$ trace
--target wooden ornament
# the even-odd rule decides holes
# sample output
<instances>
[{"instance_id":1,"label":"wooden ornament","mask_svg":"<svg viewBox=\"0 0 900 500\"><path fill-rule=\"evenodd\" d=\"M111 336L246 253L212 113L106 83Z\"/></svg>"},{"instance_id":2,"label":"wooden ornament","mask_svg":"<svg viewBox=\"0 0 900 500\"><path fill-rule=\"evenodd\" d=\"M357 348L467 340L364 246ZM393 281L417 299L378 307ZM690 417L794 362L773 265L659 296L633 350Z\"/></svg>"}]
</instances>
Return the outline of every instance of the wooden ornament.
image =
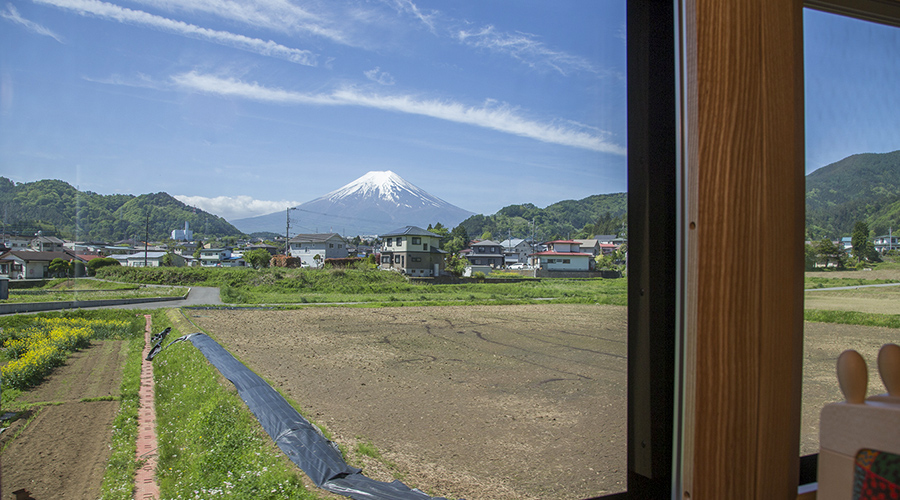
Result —
<instances>
[{"instance_id":1,"label":"wooden ornament","mask_svg":"<svg viewBox=\"0 0 900 500\"><path fill-rule=\"evenodd\" d=\"M838 357L837 364L837 374L840 388L847 402L853 404L864 404L867 391L868 377L866 362L859 353L854 350L846 350Z\"/></svg>"},{"instance_id":2,"label":"wooden ornament","mask_svg":"<svg viewBox=\"0 0 900 500\"><path fill-rule=\"evenodd\" d=\"M895 397L900 397L900 346L890 343L883 345L879 352L877 360L879 373L889 395Z\"/></svg>"}]
</instances>

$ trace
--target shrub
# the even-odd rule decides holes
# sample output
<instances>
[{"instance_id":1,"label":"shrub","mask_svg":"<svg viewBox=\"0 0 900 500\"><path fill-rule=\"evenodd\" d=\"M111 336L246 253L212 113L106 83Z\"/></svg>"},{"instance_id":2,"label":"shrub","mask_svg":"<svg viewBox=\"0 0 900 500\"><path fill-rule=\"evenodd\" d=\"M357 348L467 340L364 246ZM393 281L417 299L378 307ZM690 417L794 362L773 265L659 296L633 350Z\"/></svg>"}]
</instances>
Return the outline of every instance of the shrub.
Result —
<instances>
[{"instance_id":1,"label":"shrub","mask_svg":"<svg viewBox=\"0 0 900 500\"><path fill-rule=\"evenodd\" d=\"M112 258L99 258L91 260L87 264L87 272L89 276L95 276L99 269L112 266L121 267L119 262Z\"/></svg>"}]
</instances>

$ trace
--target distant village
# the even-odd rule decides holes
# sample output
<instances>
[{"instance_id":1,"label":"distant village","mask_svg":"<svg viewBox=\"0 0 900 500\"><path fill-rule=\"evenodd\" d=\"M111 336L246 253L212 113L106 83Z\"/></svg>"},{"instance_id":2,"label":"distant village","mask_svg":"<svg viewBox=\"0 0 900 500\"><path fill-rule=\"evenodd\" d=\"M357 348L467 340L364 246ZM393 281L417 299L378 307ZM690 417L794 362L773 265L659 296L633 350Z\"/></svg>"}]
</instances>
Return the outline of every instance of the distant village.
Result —
<instances>
[{"instance_id":1,"label":"distant village","mask_svg":"<svg viewBox=\"0 0 900 500\"><path fill-rule=\"evenodd\" d=\"M197 242L186 222L184 228L173 230L168 243L128 240L113 243L65 241L56 237L39 234L30 236L3 234L0 243L0 277L11 279L40 279L53 277L52 264L57 258L67 263L87 263L94 259L105 258L115 259L121 266L138 267L178 267L197 266L211 268L248 267L250 252L265 251L271 256L271 264L293 267L320 268L330 264L339 266L362 259L373 259L380 269L396 271L412 277L436 277L447 273L446 268L452 257L465 260L465 275L503 270L537 276L589 276L601 274L600 262L611 262L623 269L625 263L626 240L615 235L598 235L588 239L571 239L540 242L529 239L509 238L502 241L473 240L456 255L452 256L441 248L442 235L414 226L406 226L379 236L371 240L348 239L336 233L296 234L284 244L284 237L275 242L258 239L238 241L228 246Z\"/></svg>"}]
</instances>

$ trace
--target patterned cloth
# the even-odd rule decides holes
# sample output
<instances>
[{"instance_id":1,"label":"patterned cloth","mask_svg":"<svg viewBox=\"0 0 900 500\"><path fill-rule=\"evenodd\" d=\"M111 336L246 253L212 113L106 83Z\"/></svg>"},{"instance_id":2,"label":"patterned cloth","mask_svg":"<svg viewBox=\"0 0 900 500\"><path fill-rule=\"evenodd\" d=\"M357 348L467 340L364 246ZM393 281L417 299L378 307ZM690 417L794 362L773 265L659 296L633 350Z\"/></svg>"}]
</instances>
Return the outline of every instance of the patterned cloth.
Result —
<instances>
[{"instance_id":1,"label":"patterned cloth","mask_svg":"<svg viewBox=\"0 0 900 500\"><path fill-rule=\"evenodd\" d=\"M900 455L867 449L863 449L856 455L855 466L853 496L853 500L900 500Z\"/></svg>"}]
</instances>

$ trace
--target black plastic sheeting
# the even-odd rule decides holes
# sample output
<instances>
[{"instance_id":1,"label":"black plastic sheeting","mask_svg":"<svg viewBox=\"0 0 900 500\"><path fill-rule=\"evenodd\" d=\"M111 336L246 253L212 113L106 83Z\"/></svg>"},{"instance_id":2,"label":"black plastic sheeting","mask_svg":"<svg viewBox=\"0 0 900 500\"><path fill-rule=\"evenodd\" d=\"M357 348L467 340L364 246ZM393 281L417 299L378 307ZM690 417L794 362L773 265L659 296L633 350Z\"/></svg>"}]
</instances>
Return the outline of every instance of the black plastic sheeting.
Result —
<instances>
[{"instance_id":1,"label":"black plastic sheeting","mask_svg":"<svg viewBox=\"0 0 900 500\"><path fill-rule=\"evenodd\" d=\"M168 345L187 339L229 380L234 384L240 396L281 450L320 488L356 499L375 499L420 500L433 498L419 490L409 488L400 481L382 482L364 476L360 470L346 464L337 446L323 436L320 430L305 419L276 391L260 377L234 358L231 354L210 337L201 333L194 333L179 338Z\"/></svg>"}]
</instances>

